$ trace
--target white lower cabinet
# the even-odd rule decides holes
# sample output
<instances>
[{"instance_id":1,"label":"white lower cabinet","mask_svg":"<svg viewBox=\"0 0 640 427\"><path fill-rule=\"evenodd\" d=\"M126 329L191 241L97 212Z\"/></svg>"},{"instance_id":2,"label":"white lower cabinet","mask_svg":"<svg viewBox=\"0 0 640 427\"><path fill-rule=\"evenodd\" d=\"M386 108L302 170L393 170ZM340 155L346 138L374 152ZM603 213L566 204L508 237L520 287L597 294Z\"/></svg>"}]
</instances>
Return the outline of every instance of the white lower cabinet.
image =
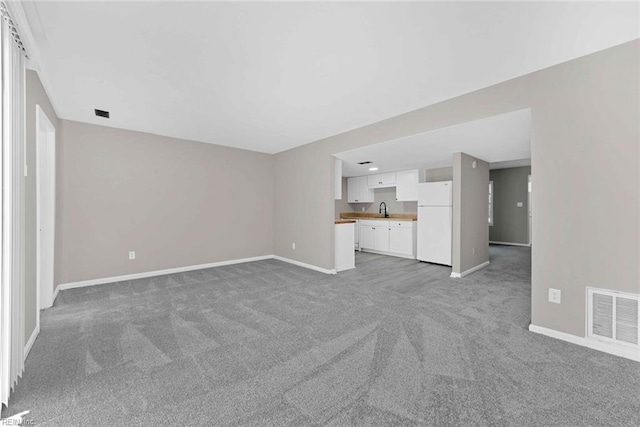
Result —
<instances>
[{"instance_id":1,"label":"white lower cabinet","mask_svg":"<svg viewBox=\"0 0 640 427\"><path fill-rule=\"evenodd\" d=\"M389 252L389 236L390 230L388 225L382 225L380 226L374 227L374 247L376 251L385 252ZM379 222L384 222L383 220Z\"/></svg>"},{"instance_id":2,"label":"white lower cabinet","mask_svg":"<svg viewBox=\"0 0 640 427\"><path fill-rule=\"evenodd\" d=\"M360 220L360 232L359 241L360 249L368 249L375 250L375 226L364 224L367 222Z\"/></svg>"},{"instance_id":3,"label":"white lower cabinet","mask_svg":"<svg viewBox=\"0 0 640 427\"><path fill-rule=\"evenodd\" d=\"M396 221L374 220L360 220L360 249L373 251L384 254L411 258L415 258L416 242L416 229L414 221Z\"/></svg>"},{"instance_id":4,"label":"white lower cabinet","mask_svg":"<svg viewBox=\"0 0 640 427\"><path fill-rule=\"evenodd\" d=\"M409 228L390 228L389 235L389 251L394 253L406 255L411 256L413 255L413 241L412 230Z\"/></svg>"}]
</instances>

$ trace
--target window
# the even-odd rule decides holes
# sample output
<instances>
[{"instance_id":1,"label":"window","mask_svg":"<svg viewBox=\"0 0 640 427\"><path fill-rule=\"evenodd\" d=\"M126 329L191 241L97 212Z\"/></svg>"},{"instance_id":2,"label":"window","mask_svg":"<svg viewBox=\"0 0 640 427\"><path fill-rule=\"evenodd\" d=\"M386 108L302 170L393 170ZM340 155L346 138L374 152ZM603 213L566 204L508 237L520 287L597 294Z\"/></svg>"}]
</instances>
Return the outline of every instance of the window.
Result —
<instances>
[{"instance_id":1,"label":"window","mask_svg":"<svg viewBox=\"0 0 640 427\"><path fill-rule=\"evenodd\" d=\"M489 181L489 185L488 204L488 221L490 226L494 225L493 224L493 181Z\"/></svg>"}]
</instances>

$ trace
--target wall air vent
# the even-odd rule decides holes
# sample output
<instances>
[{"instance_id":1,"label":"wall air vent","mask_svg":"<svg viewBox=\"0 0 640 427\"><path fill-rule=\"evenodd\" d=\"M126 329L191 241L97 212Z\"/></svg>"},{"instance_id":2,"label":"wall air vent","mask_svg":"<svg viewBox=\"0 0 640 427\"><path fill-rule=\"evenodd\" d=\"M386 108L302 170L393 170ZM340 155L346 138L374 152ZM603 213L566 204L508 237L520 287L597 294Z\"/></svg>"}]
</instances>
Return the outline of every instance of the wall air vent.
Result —
<instances>
[{"instance_id":1,"label":"wall air vent","mask_svg":"<svg viewBox=\"0 0 640 427\"><path fill-rule=\"evenodd\" d=\"M110 116L110 113L107 111L103 110L95 109L95 115L99 117L107 118L107 120Z\"/></svg>"},{"instance_id":2,"label":"wall air vent","mask_svg":"<svg viewBox=\"0 0 640 427\"><path fill-rule=\"evenodd\" d=\"M373 162L371 161L362 161L364 162L360 162L357 164L362 165L370 164Z\"/></svg>"},{"instance_id":3,"label":"wall air vent","mask_svg":"<svg viewBox=\"0 0 640 427\"><path fill-rule=\"evenodd\" d=\"M592 288L587 288L587 337L614 344L635 348L640 348L640 318L639 313L640 295Z\"/></svg>"}]
</instances>

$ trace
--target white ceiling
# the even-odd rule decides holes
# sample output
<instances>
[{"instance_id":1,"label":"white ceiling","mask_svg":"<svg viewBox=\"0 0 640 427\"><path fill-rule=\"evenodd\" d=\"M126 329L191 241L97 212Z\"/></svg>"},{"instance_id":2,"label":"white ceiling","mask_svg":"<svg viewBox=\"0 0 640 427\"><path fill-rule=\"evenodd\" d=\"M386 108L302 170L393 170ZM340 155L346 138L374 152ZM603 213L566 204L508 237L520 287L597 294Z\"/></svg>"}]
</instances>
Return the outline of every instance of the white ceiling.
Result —
<instances>
[{"instance_id":1,"label":"white ceiling","mask_svg":"<svg viewBox=\"0 0 640 427\"><path fill-rule=\"evenodd\" d=\"M462 152L491 163L492 169L530 165L530 151L531 114L529 109L517 111L469 122L463 124L373 145L337 154L334 155L343 160L343 176L360 176L384 172L422 168L434 168L452 166L453 153ZM372 164L362 165L356 164L363 161L372 161ZM378 167L378 171L368 171L372 166Z\"/></svg>"},{"instance_id":2,"label":"white ceiling","mask_svg":"<svg viewBox=\"0 0 640 427\"><path fill-rule=\"evenodd\" d=\"M30 53L60 118L273 153L321 139L640 37L637 3L551 2L252 2L19 2L30 28ZM94 117L93 108L110 110L110 120Z\"/></svg>"}]
</instances>

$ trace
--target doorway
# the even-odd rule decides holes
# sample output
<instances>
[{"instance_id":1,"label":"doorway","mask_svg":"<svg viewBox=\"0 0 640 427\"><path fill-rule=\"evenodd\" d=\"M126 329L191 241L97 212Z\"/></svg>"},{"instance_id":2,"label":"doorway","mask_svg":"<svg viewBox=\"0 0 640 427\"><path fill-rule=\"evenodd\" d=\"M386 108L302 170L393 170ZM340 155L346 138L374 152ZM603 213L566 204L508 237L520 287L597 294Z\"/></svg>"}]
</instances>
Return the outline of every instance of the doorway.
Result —
<instances>
[{"instance_id":1,"label":"doorway","mask_svg":"<svg viewBox=\"0 0 640 427\"><path fill-rule=\"evenodd\" d=\"M39 324L39 310L53 306L54 276L55 222L55 203L56 149L55 128L40 106L36 104L36 155L37 229L37 285L38 322Z\"/></svg>"}]
</instances>

